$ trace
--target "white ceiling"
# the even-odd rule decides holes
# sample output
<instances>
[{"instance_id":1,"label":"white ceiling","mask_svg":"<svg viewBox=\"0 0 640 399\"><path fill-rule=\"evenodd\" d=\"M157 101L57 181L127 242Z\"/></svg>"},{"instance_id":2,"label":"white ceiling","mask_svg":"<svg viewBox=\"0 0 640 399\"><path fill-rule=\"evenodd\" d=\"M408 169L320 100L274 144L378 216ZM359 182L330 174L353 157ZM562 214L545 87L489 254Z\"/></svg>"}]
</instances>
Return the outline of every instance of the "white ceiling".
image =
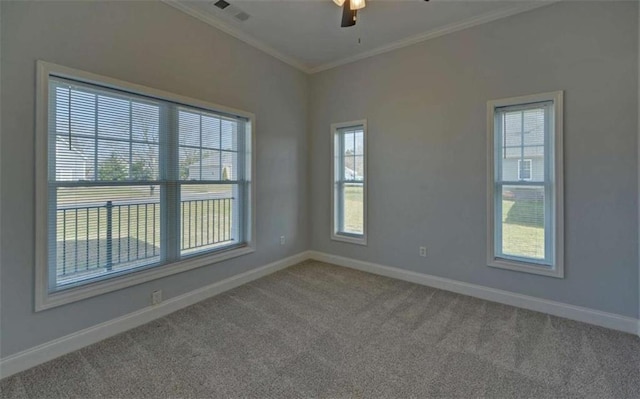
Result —
<instances>
[{"instance_id":1,"label":"white ceiling","mask_svg":"<svg viewBox=\"0 0 640 399\"><path fill-rule=\"evenodd\" d=\"M169 4L222 30L306 72L312 73L393 49L535 8L551 2L542 0L516 0L500 1L478 0L432 0L428 2L421 0L367 0L367 6L359 12L356 27L340 28L341 9L330 0L226 0L234 6L223 11L213 5L217 0L163 0ZM250 18L242 23L234 18L238 10L248 13Z\"/></svg>"}]
</instances>

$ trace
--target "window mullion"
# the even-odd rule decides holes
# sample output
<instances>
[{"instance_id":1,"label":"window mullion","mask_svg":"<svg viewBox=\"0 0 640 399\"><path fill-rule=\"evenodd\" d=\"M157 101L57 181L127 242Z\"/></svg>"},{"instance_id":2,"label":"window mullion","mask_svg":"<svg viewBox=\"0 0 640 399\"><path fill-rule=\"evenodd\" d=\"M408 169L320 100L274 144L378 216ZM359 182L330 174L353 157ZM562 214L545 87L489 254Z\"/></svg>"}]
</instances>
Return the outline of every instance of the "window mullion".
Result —
<instances>
[{"instance_id":1,"label":"window mullion","mask_svg":"<svg viewBox=\"0 0 640 399\"><path fill-rule=\"evenodd\" d=\"M179 259L180 247L180 189L178 181L179 177L179 165L177 107L172 104L163 104L161 108L160 139L161 191L161 251L163 264Z\"/></svg>"},{"instance_id":2,"label":"window mullion","mask_svg":"<svg viewBox=\"0 0 640 399\"><path fill-rule=\"evenodd\" d=\"M344 216L344 205L345 207L344 198L344 184L343 182L345 178L345 143L346 137L345 132L341 131L339 134L339 156L338 160L339 164L338 171L339 169L339 174L337 187L338 193L338 204L337 208L338 212L337 216L338 220L338 231L342 233L345 229Z\"/></svg>"},{"instance_id":3,"label":"window mullion","mask_svg":"<svg viewBox=\"0 0 640 399\"><path fill-rule=\"evenodd\" d=\"M248 229L247 219L245 219L248 215L247 208L248 198L247 194L248 190L248 182L245 176L245 154L238 152L236 161L237 165L235 179L238 183L233 185L232 191L234 199L232 201L233 219L231 231L232 238L239 242L244 242L247 240L246 233ZM246 148L245 144L246 124L242 123L237 123L236 148ZM220 152L220 167L222 167L222 156ZM222 178L222 169L220 172L220 178ZM222 133L220 130L220 137L222 137Z\"/></svg>"}]
</instances>

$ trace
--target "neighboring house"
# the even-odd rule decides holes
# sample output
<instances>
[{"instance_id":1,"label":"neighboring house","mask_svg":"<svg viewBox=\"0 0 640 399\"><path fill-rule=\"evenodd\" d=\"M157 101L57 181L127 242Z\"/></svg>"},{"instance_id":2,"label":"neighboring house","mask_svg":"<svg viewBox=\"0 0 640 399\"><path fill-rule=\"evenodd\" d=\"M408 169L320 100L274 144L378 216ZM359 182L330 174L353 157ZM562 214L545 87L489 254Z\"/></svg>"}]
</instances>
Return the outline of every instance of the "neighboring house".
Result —
<instances>
[{"instance_id":1,"label":"neighboring house","mask_svg":"<svg viewBox=\"0 0 640 399\"><path fill-rule=\"evenodd\" d=\"M357 174L353 169L346 167L345 168L345 179L348 180L363 180L363 176Z\"/></svg>"},{"instance_id":2,"label":"neighboring house","mask_svg":"<svg viewBox=\"0 0 640 399\"><path fill-rule=\"evenodd\" d=\"M523 112L517 111L508 113L503 122L505 126L504 146L502 164L503 181L544 181L544 119L543 110L528 110Z\"/></svg>"},{"instance_id":3,"label":"neighboring house","mask_svg":"<svg viewBox=\"0 0 640 399\"><path fill-rule=\"evenodd\" d=\"M207 158L193 164L188 167L188 180L232 180L232 162L220 162L219 156L213 158Z\"/></svg>"},{"instance_id":4,"label":"neighboring house","mask_svg":"<svg viewBox=\"0 0 640 399\"><path fill-rule=\"evenodd\" d=\"M66 138L58 136L56 139L56 159L58 160L56 166L56 181L70 181L85 180L87 177L87 168L88 160L84 153L68 143L70 141Z\"/></svg>"}]
</instances>

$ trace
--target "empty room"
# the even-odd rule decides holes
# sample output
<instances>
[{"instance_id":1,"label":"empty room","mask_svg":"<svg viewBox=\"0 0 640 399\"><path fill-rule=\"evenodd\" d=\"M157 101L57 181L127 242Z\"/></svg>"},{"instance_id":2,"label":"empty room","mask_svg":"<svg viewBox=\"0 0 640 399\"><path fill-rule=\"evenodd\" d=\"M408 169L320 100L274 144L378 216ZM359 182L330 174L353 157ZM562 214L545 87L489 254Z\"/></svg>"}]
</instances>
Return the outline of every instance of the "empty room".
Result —
<instances>
[{"instance_id":1,"label":"empty room","mask_svg":"<svg viewBox=\"0 0 640 399\"><path fill-rule=\"evenodd\" d=\"M640 398L640 261L639 257L640 5L637 1L595 0L72 0L0 0L0 398L609 398Z\"/></svg>"}]
</instances>

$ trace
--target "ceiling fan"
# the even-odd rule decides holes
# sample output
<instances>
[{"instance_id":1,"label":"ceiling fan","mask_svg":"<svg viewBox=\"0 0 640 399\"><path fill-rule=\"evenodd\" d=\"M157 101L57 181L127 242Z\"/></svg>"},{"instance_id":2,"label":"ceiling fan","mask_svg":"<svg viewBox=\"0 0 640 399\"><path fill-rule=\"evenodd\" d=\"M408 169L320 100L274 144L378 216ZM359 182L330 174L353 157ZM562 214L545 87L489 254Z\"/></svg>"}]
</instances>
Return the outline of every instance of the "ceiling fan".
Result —
<instances>
[{"instance_id":1,"label":"ceiling fan","mask_svg":"<svg viewBox=\"0 0 640 399\"><path fill-rule=\"evenodd\" d=\"M347 27L354 26L357 21L357 14L358 10L366 7L366 0L332 0L335 4L343 8L341 23L341 27Z\"/></svg>"}]
</instances>

